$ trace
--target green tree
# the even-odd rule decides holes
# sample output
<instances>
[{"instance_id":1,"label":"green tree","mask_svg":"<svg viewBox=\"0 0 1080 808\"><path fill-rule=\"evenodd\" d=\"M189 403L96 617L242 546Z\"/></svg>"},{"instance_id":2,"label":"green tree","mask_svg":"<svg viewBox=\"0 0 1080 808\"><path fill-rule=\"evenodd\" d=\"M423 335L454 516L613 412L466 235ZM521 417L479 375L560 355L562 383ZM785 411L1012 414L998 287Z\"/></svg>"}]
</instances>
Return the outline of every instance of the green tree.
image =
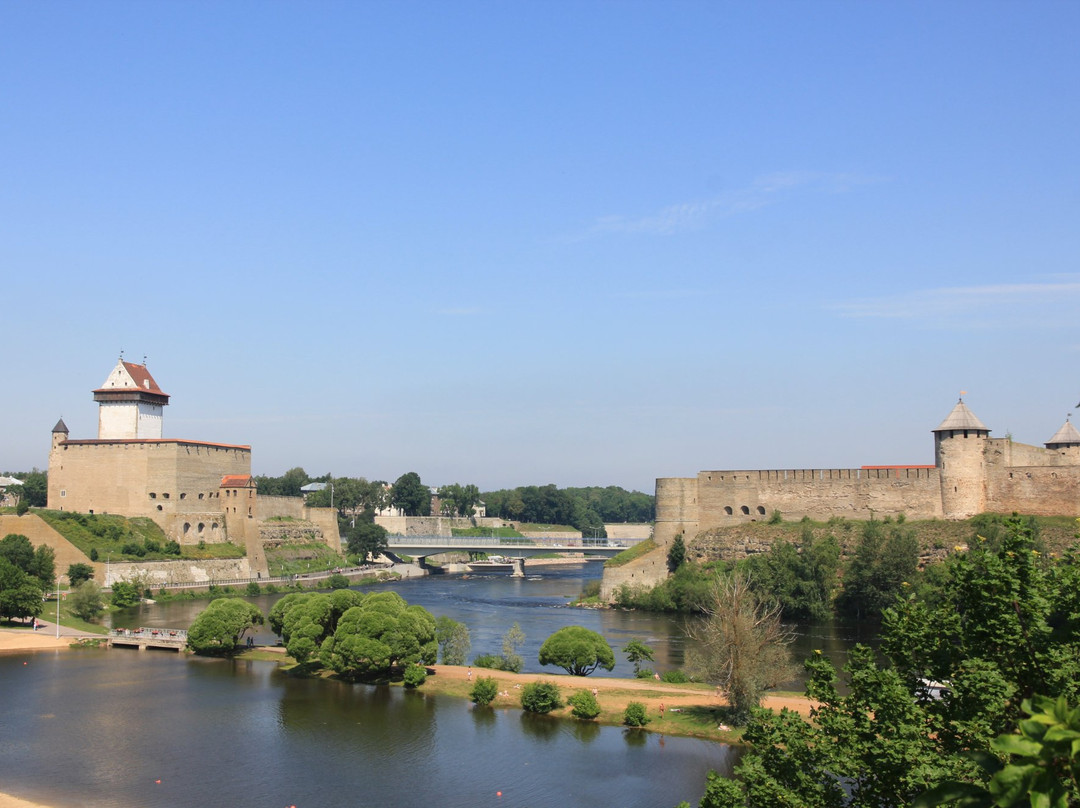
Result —
<instances>
[{"instance_id":1,"label":"green tree","mask_svg":"<svg viewBox=\"0 0 1080 808\"><path fill-rule=\"evenodd\" d=\"M111 588L111 596L110 601L113 606L119 608L126 608L138 604L141 600L141 594L137 585L133 583L125 581L114 582Z\"/></svg>"},{"instance_id":2,"label":"green tree","mask_svg":"<svg viewBox=\"0 0 1080 808\"><path fill-rule=\"evenodd\" d=\"M429 488L422 483L419 475L414 472L409 472L400 476L394 483L391 496L391 501L394 506L400 508L408 516L430 516L431 494Z\"/></svg>"},{"instance_id":3,"label":"green tree","mask_svg":"<svg viewBox=\"0 0 1080 808\"><path fill-rule=\"evenodd\" d=\"M877 618L895 599L902 591L904 583L910 583L916 576L918 561L918 542L910 529L876 520L863 522L863 531L853 559L844 574L843 589L837 600L839 610L855 616Z\"/></svg>"},{"instance_id":4,"label":"green tree","mask_svg":"<svg viewBox=\"0 0 1080 808\"><path fill-rule=\"evenodd\" d=\"M569 675L588 676L599 666L611 672L615 664L615 657L610 645L600 634L581 626L567 626L557 631L546 639L539 650L539 661L541 665L556 665L563 668Z\"/></svg>"},{"instance_id":5,"label":"green tree","mask_svg":"<svg viewBox=\"0 0 1080 808\"><path fill-rule=\"evenodd\" d=\"M831 618L833 593L837 584L841 548L833 535L817 540L808 524L804 528L799 545L783 541L776 542L766 553L754 555L739 564L750 578L757 593L763 598L776 600L782 608L785 618L822 621Z\"/></svg>"},{"instance_id":6,"label":"green tree","mask_svg":"<svg viewBox=\"0 0 1080 808\"><path fill-rule=\"evenodd\" d=\"M350 527L346 532L347 550L349 554L358 556L362 563L370 558L376 558L387 549L387 531L383 526L375 524L371 521L364 521L358 520L355 526Z\"/></svg>"},{"instance_id":7,"label":"green tree","mask_svg":"<svg viewBox=\"0 0 1080 808\"><path fill-rule=\"evenodd\" d=\"M339 573L336 573L329 576L326 581L327 588L338 590L341 589L347 589L350 585L349 579L346 576Z\"/></svg>"},{"instance_id":8,"label":"green tree","mask_svg":"<svg viewBox=\"0 0 1080 808\"><path fill-rule=\"evenodd\" d=\"M287 652L299 663L308 662L334 633L343 614L353 607L362 604L366 596L353 590L340 589L330 593L292 593L280 599L270 611L269 622L272 631L281 636Z\"/></svg>"},{"instance_id":9,"label":"green tree","mask_svg":"<svg viewBox=\"0 0 1080 808\"><path fill-rule=\"evenodd\" d=\"M545 714L564 706L559 689L555 684L543 681L537 681L526 684L522 689L520 698L522 707L525 711L540 714Z\"/></svg>"},{"instance_id":10,"label":"green tree","mask_svg":"<svg viewBox=\"0 0 1080 808\"><path fill-rule=\"evenodd\" d=\"M520 672L525 662L517 651L525 641L526 637L516 620L502 638L502 650L503 670L514 672Z\"/></svg>"},{"instance_id":11,"label":"green tree","mask_svg":"<svg viewBox=\"0 0 1080 808\"><path fill-rule=\"evenodd\" d=\"M990 745L996 753L1011 757L1006 765L992 755L980 755L975 759L990 777L987 787L964 782L952 781L941 784L915 799L914 808L947 805L969 808L990 808L994 806L1051 806L1063 808L1080 805L1080 708L1071 708L1064 698L1053 699L1036 697L1034 706L1026 699L1021 706L1030 719L1020 722L1018 733L1001 735Z\"/></svg>"},{"instance_id":12,"label":"green tree","mask_svg":"<svg viewBox=\"0 0 1080 808\"><path fill-rule=\"evenodd\" d=\"M944 783L968 784L971 793L990 788L990 772L978 763L1011 751L993 745L994 738L1029 726L1020 709L1038 693L1053 693L1071 703L1080 697L1080 560L1073 551L1052 565L1037 553L1030 528L1015 518L996 550L976 539L969 551L956 553L947 560L949 585L938 600L925 602L910 593L883 613L881 655L859 646L848 657L846 691L842 696L833 667L820 653L808 660L807 696L817 703L810 723L791 712L756 711L743 739L750 745L737 770L741 800L730 805L765 806L779 805L824 806L869 805L882 808L910 805L917 796ZM927 682L947 683L939 698Z\"/></svg>"},{"instance_id":13,"label":"green tree","mask_svg":"<svg viewBox=\"0 0 1080 808\"><path fill-rule=\"evenodd\" d=\"M474 484L463 485L455 483L441 487L438 494L444 513L453 516L471 517L475 506L480 500L479 488Z\"/></svg>"},{"instance_id":14,"label":"green tree","mask_svg":"<svg viewBox=\"0 0 1080 808\"><path fill-rule=\"evenodd\" d=\"M688 629L688 634L695 642L689 654L691 672L706 682L717 685L730 704L734 723L745 723L752 708L759 705L763 693L791 679L794 674L789 648L793 636L790 629L782 625L780 607L761 602L745 576L736 572L728 575L717 575L714 579L705 620Z\"/></svg>"},{"instance_id":15,"label":"green tree","mask_svg":"<svg viewBox=\"0 0 1080 808\"><path fill-rule=\"evenodd\" d=\"M639 675L641 662L646 661L653 661L654 657L654 652L652 648L637 639L632 639L621 649L628 661L634 665L635 676Z\"/></svg>"},{"instance_id":16,"label":"green tree","mask_svg":"<svg viewBox=\"0 0 1080 808\"><path fill-rule=\"evenodd\" d=\"M96 619L104 608L104 602L101 593L101 587L91 579L83 579L73 590L68 599L69 606L74 615L84 620L89 621Z\"/></svg>"},{"instance_id":17,"label":"green tree","mask_svg":"<svg viewBox=\"0 0 1080 808\"><path fill-rule=\"evenodd\" d=\"M686 549L682 534L680 533L675 536L667 554L667 565L669 573L674 573L683 565L686 559Z\"/></svg>"},{"instance_id":18,"label":"green tree","mask_svg":"<svg viewBox=\"0 0 1080 808\"><path fill-rule=\"evenodd\" d=\"M69 586L73 589L77 587L82 583L91 579L94 577L94 569L90 564L82 563L74 563L69 565L67 572L67 576L69 580Z\"/></svg>"},{"instance_id":19,"label":"green tree","mask_svg":"<svg viewBox=\"0 0 1080 808\"><path fill-rule=\"evenodd\" d=\"M248 630L264 623L265 619L261 611L252 604L237 598L220 598L211 602L193 621L188 631L188 645L196 654L211 655L226 655L234 653L241 648L241 641Z\"/></svg>"},{"instance_id":20,"label":"green tree","mask_svg":"<svg viewBox=\"0 0 1080 808\"><path fill-rule=\"evenodd\" d=\"M12 563L4 556L0 555L0 618L8 619L15 618L25 619L39 616L43 610L42 594L39 582Z\"/></svg>"},{"instance_id":21,"label":"green tree","mask_svg":"<svg viewBox=\"0 0 1080 808\"><path fill-rule=\"evenodd\" d=\"M20 503L25 502L28 506L42 508L46 507L48 490L47 473L35 469L32 471L18 476L24 481L20 492Z\"/></svg>"},{"instance_id":22,"label":"green tree","mask_svg":"<svg viewBox=\"0 0 1080 808\"><path fill-rule=\"evenodd\" d=\"M416 663L435 664L438 649L434 617L424 608L409 604L395 592L380 592L366 596L360 604L347 610L342 616L333 635L324 642L320 650L320 657L323 663L345 678L353 679L387 676L395 665Z\"/></svg>"},{"instance_id":23,"label":"green tree","mask_svg":"<svg viewBox=\"0 0 1080 808\"><path fill-rule=\"evenodd\" d=\"M0 539L0 557L6 558L8 561L27 574L32 575L31 568L34 562L34 547L27 536L20 534L9 534Z\"/></svg>"},{"instance_id":24,"label":"green tree","mask_svg":"<svg viewBox=\"0 0 1080 808\"><path fill-rule=\"evenodd\" d=\"M442 663L448 665L464 665L466 661L471 645L469 630L467 626L446 616L441 616L436 619L436 637L441 653Z\"/></svg>"}]
</instances>

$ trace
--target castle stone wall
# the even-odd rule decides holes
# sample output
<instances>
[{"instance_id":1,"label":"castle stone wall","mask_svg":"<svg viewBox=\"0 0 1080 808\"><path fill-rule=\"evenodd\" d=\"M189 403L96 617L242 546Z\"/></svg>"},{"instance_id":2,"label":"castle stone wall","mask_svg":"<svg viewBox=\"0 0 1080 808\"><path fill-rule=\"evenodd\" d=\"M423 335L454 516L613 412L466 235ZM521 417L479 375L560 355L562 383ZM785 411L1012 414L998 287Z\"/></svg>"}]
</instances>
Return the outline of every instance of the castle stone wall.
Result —
<instances>
[{"instance_id":1,"label":"castle stone wall","mask_svg":"<svg viewBox=\"0 0 1080 808\"><path fill-rule=\"evenodd\" d=\"M183 543L200 541L200 536L185 535L182 525L204 523L205 541L225 540L227 536L224 517L225 505L220 495L220 479L226 475L250 473L250 449L246 447L167 440L157 441L62 441L55 446L50 455L48 502L49 508L87 513L109 513L149 517L159 524L169 537ZM215 515L220 535L214 536L211 528Z\"/></svg>"}]
</instances>

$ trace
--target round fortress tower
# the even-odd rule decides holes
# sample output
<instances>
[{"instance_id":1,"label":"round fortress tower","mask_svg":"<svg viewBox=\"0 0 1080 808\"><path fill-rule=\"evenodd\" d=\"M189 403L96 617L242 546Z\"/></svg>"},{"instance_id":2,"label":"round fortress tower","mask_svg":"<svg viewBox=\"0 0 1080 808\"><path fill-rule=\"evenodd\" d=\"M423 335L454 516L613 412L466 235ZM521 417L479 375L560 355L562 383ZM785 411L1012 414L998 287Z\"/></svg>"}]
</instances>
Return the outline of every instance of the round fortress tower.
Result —
<instances>
[{"instance_id":1,"label":"round fortress tower","mask_svg":"<svg viewBox=\"0 0 1080 808\"><path fill-rule=\"evenodd\" d=\"M959 519L968 518L984 511L986 507L986 459L985 454L989 439L990 430L974 415L961 398L946 418L933 432L935 436L935 464L938 469L944 519Z\"/></svg>"}]
</instances>

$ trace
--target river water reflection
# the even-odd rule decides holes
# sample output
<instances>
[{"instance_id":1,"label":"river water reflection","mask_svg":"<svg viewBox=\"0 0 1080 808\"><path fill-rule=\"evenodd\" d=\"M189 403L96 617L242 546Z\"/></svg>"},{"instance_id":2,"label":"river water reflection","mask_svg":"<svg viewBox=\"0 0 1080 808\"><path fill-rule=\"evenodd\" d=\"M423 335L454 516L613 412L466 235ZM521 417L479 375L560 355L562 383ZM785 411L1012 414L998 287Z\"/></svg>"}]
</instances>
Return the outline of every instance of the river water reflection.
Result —
<instances>
[{"instance_id":1,"label":"river water reflection","mask_svg":"<svg viewBox=\"0 0 1080 808\"><path fill-rule=\"evenodd\" d=\"M736 754L725 745L522 714L518 709L477 710L463 700L392 688L293 678L280 673L274 663L187 658L164 652L90 649L0 656L0 789L54 806L346 806L534 806L668 806L700 798L708 768L729 772ZM575 622L601 632L616 649L635 636L656 647L658 670L682 666L685 646L679 617L565 608L565 604L598 569L553 569L533 579L436 577L380 586L397 590L409 601L468 624L475 653L499 652L502 634L516 620L526 633L526 670L542 671L535 659L541 641L558 627ZM116 625L185 627L206 602L184 602L140 607L116 617ZM621 659L613 675L630 675L630 665ZM254 599L266 611L275 597ZM826 632L832 644L847 644ZM823 647L808 631L808 642Z\"/></svg>"}]
</instances>

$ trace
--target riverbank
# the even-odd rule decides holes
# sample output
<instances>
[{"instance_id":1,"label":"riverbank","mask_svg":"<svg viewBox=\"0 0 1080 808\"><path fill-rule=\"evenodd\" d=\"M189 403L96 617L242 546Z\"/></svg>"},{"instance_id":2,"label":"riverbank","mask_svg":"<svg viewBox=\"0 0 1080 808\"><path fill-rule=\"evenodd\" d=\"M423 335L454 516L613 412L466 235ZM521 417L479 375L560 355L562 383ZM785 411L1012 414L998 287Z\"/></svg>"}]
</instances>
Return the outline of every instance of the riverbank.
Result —
<instances>
[{"instance_id":1,"label":"riverbank","mask_svg":"<svg viewBox=\"0 0 1080 808\"><path fill-rule=\"evenodd\" d=\"M512 673L465 666L434 665L428 668L435 671L421 688L421 692L434 692L468 699L474 680L481 676L495 678L500 694L491 704L492 708L521 709L520 691L525 684L541 680L553 683L559 687L564 702L573 693L581 690L594 691L601 710L597 723L621 726L625 708L631 700L644 704L650 721L645 730L670 735L701 738L728 743L740 742L742 730L726 725L727 701L717 695L715 688L705 684L670 684L647 679L627 679L607 677L583 677L552 673ZM787 708L807 718L814 703L796 694L780 693L766 696L761 705L778 711ZM572 716L570 706L553 711L550 715L576 721Z\"/></svg>"},{"instance_id":2,"label":"riverbank","mask_svg":"<svg viewBox=\"0 0 1080 808\"><path fill-rule=\"evenodd\" d=\"M674 684L645 679L573 676L556 673L514 673L467 666L432 665L427 668L432 672L418 691L468 699L475 680L481 676L495 679L499 694L490 705L491 709L521 710L521 690L524 685L538 681L551 682L559 688L564 702L576 691L586 690L594 693L601 711L595 723L622 727L624 710L630 702L637 701L645 706L649 722L644 729L666 735L697 738L726 743L739 743L744 730L727 725L728 704L711 685L696 683ZM762 698L762 706L778 711L786 708L808 718L815 703L803 696L791 693L775 693ZM279 660L286 670L296 666L282 647L257 648L239 656ZM549 714L554 717L577 721L568 705ZM310 675L331 678L332 672L320 670Z\"/></svg>"},{"instance_id":3,"label":"riverbank","mask_svg":"<svg viewBox=\"0 0 1080 808\"><path fill-rule=\"evenodd\" d=\"M69 647L78 637L63 634L63 629L60 637L55 637L55 627L50 625L35 632L31 629L0 629L0 653L56 649Z\"/></svg>"}]
</instances>

